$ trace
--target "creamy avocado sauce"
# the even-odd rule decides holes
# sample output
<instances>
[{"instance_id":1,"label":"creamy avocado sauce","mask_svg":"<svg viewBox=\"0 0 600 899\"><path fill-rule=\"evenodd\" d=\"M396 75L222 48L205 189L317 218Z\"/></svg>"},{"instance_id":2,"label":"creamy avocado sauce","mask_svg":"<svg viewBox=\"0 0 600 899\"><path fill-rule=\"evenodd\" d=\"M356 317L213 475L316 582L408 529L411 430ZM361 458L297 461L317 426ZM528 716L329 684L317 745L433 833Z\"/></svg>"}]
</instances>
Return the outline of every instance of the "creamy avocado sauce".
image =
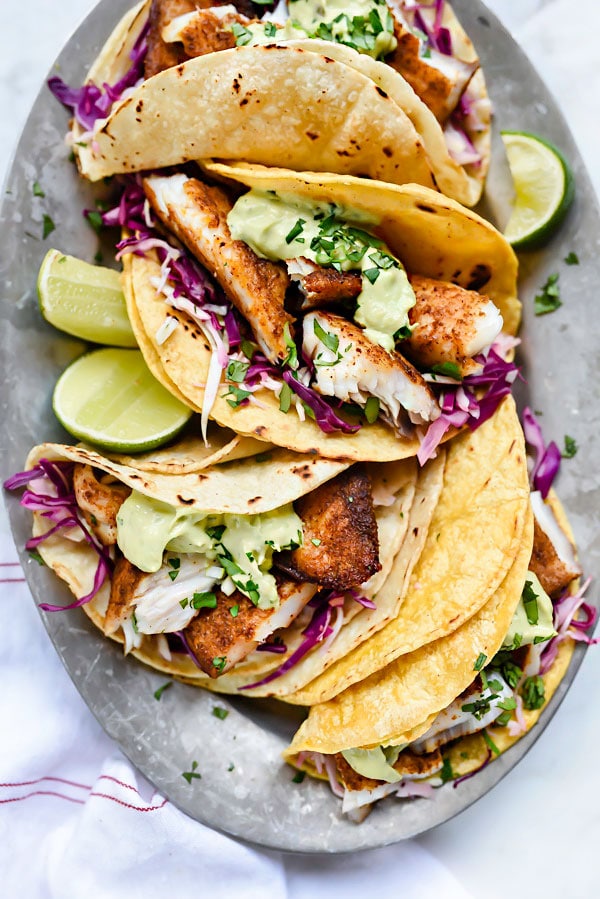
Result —
<instances>
[{"instance_id":1,"label":"creamy avocado sauce","mask_svg":"<svg viewBox=\"0 0 600 899\"><path fill-rule=\"evenodd\" d=\"M409 325L408 312L415 303L415 296L402 265L390 252L383 241L364 230L361 225L374 225L373 221L366 222L356 215L352 222L352 211L330 204L301 202L269 192L262 192L252 189L237 200L227 219L232 236L247 243L259 256L275 261L304 257L320 265L333 267L340 271L362 271L362 291L358 297L355 321L364 326L366 338L391 352L394 348L396 332Z\"/></svg>"},{"instance_id":2,"label":"creamy avocado sauce","mask_svg":"<svg viewBox=\"0 0 600 899\"><path fill-rule=\"evenodd\" d=\"M362 53L369 55L375 59L380 59L394 50L397 44L394 34L393 19L384 0L323 0L289 0L288 6L291 20L305 31L308 36L345 44Z\"/></svg>"},{"instance_id":3,"label":"creamy avocado sauce","mask_svg":"<svg viewBox=\"0 0 600 899\"><path fill-rule=\"evenodd\" d=\"M355 749L343 750L341 754L351 767L362 776L390 783L399 782L403 778L393 767L397 760L401 750L402 746L392 746L384 748L379 746L372 749Z\"/></svg>"},{"instance_id":4,"label":"creamy avocado sauce","mask_svg":"<svg viewBox=\"0 0 600 899\"><path fill-rule=\"evenodd\" d=\"M532 572L528 571L524 590L514 615L508 632L502 644L502 649L515 649L519 647L547 640L556 635L553 623L553 608L551 599L541 585L536 575Z\"/></svg>"},{"instance_id":5,"label":"creamy avocado sauce","mask_svg":"<svg viewBox=\"0 0 600 899\"><path fill-rule=\"evenodd\" d=\"M164 550L183 553L200 553L223 569L221 581L230 576L237 588L260 608L271 608L278 605L278 596L274 577L270 573L273 552L302 544L302 522L294 511L291 503L273 511L257 515L209 514L178 509L134 491L121 507L117 516L118 545L126 558L135 566L145 572L156 572L162 567Z\"/></svg>"}]
</instances>

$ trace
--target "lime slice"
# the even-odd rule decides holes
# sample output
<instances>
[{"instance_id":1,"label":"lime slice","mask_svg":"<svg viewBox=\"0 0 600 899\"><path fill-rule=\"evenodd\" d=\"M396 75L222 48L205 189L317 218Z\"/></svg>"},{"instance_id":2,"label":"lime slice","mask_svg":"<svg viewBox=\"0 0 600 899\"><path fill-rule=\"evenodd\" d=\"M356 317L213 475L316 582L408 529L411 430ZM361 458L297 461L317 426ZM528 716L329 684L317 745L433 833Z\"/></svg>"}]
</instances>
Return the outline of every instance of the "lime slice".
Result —
<instances>
[{"instance_id":1,"label":"lime slice","mask_svg":"<svg viewBox=\"0 0 600 899\"><path fill-rule=\"evenodd\" d=\"M58 329L87 341L117 346L133 347L137 345L127 314L124 296L122 292L119 273L113 270L91 264L51 249L44 258L39 272L37 286L41 312L45 319Z\"/></svg>"},{"instance_id":2,"label":"lime slice","mask_svg":"<svg viewBox=\"0 0 600 899\"><path fill-rule=\"evenodd\" d=\"M168 392L150 373L140 351L121 349L100 349L84 355L72 363L59 378L54 391L53 408L57 417L66 430L77 438L106 449L133 452L151 449L166 442L180 431L194 413Z\"/></svg>"},{"instance_id":3,"label":"lime slice","mask_svg":"<svg viewBox=\"0 0 600 899\"><path fill-rule=\"evenodd\" d=\"M534 249L546 243L565 217L574 197L574 179L571 169L560 151L548 141L538 136L523 132L504 131L502 134L514 183L516 195L514 208L504 233L507 239L515 249Z\"/></svg>"}]
</instances>

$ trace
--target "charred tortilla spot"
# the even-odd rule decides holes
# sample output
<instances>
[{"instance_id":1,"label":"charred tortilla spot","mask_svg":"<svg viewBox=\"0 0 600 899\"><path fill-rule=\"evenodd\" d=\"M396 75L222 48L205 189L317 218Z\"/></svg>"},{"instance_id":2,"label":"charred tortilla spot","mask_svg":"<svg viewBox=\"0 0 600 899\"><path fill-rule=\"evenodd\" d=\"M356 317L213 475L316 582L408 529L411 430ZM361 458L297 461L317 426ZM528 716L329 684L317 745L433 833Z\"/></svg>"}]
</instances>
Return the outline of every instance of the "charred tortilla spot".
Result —
<instances>
[{"instance_id":1,"label":"charred tortilla spot","mask_svg":"<svg viewBox=\"0 0 600 899\"><path fill-rule=\"evenodd\" d=\"M434 208L430 206L423 204L418 203L417 205L416 203L417 209L418 209L424 212L430 213L433 214L437 214L437 210Z\"/></svg>"},{"instance_id":2,"label":"charred tortilla spot","mask_svg":"<svg viewBox=\"0 0 600 899\"><path fill-rule=\"evenodd\" d=\"M240 107L243 107L248 104L249 100L248 97L244 97L239 103Z\"/></svg>"},{"instance_id":3,"label":"charred tortilla spot","mask_svg":"<svg viewBox=\"0 0 600 899\"><path fill-rule=\"evenodd\" d=\"M491 278L492 274L489 264L482 263L475 266L471 271L467 288L471 290L480 291L482 287L486 285Z\"/></svg>"},{"instance_id":4,"label":"charred tortilla spot","mask_svg":"<svg viewBox=\"0 0 600 899\"><path fill-rule=\"evenodd\" d=\"M387 146L386 146L382 148L382 150L384 154L387 158L391 158L393 155L393 149Z\"/></svg>"},{"instance_id":5,"label":"charred tortilla spot","mask_svg":"<svg viewBox=\"0 0 600 899\"><path fill-rule=\"evenodd\" d=\"M142 112L143 106L143 99L140 99L137 105L136 106L136 111L138 114Z\"/></svg>"},{"instance_id":6,"label":"charred tortilla spot","mask_svg":"<svg viewBox=\"0 0 600 899\"><path fill-rule=\"evenodd\" d=\"M239 80L235 77L232 84L233 89L236 94L241 90L241 86Z\"/></svg>"},{"instance_id":7,"label":"charred tortilla spot","mask_svg":"<svg viewBox=\"0 0 600 899\"><path fill-rule=\"evenodd\" d=\"M184 505L191 505L195 502L193 498L186 498L183 496L179 494L177 494L177 498L179 502L180 502Z\"/></svg>"},{"instance_id":8,"label":"charred tortilla spot","mask_svg":"<svg viewBox=\"0 0 600 899\"><path fill-rule=\"evenodd\" d=\"M256 496L258 497L254 497L248 500L248 504L250 505L255 503L261 500L263 498L260 496Z\"/></svg>"},{"instance_id":9,"label":"charred tortilla spot","mask_svg":"<svg viewBox=\"0 0 600 899\"><path fill-rule=\"evenodd\" d=\"M310 131L306 131L305 133L307 137L311 140L316 140L320 137L317 133Z\"/></svg>"},{"instance_id":10,"label":"charred tortilla spot","mask_svg":"<svg viewBox=\"0 0 600 899\"><path fill-rule=\"evenodd\" d=\"M375 88L379 95L384 98L387 99L389 96L386 91L384 91L381 87L377 86L375 86Z\"/></svg>"}]
</instances>

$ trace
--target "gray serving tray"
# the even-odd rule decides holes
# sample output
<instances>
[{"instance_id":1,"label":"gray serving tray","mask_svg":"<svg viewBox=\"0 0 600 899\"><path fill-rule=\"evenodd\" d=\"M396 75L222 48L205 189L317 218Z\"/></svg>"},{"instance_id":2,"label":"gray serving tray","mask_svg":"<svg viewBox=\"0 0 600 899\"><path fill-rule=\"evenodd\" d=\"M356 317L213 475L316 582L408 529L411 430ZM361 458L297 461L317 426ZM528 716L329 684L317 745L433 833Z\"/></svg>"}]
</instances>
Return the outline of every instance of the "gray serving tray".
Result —
<instances>
[{"instance_id":1,"label":"gray serving tray","mask_svg":"<svg viewBox=\"0 0 600 899\"><path fill-rule=\"evenodd\" d=\"M422 832L451 818L493 787L529 749L557 710L582 660L584 649L578 645L568 673L535 729L486 769L454 790L450 784L437 791L433 800L383 801L360 827L345 819L327 786L309 779L294 785L291 771L279 757L302 718L302 710L269 701L220 698L177 682L157 703L152 694L166 679L123 655L118 647L101 637L79 610L53 614L40 614L59 655L92 713L142 773L178 807L202 823L256 844L296 852L343 852L385 845ZM458 0L453 4L480 53L501 128L536 132L552 140L568 157L576 176L577 198L565 224L546 249L522 257L521 294L525 309L520 358L527 383L519 388L520 400L543 412L544 434L562 444L564 433L574 436L580 448L577 456L564 465L557 487L573 524L586 572L600 571L600 537L596 523L600 476L595 439L600 431L599 323L595 297L600 281L600 218L590 181L561 113L522 51L489 11L476 0ZM0 335L2 376L3 478L22 468L30 446L42 441L66 439L50 410L54 379L83 348L79 341L63 336L44 323L37 309L34 278L49 245L91 260L97 249L96 237L82 220L82 209L93 205L92 191L77 178L63 141L68 116L43 86L25 126L5 188L1 214L2 329ZM81 84L87 67L130 0L102 0L66 45L54 68L71 85ZM68 591L55 577L22 554L25 573L35 601L69 602ZM535 319L532 309L535 292L553 271L559 271L564 304L555 314ZM31 518L10 495L6 502L17 546L22 547L30 534ZM57 229L46 242L41 240L43 212L51 214ZM202 778L188 784L181 774L197 759ZM566 268L562 259L575 248L582 264ZM230 709L225 721L211 714L215 704ZM45 199L32 197L33 181L43 184Z\"/></svg>"}]
</instances>

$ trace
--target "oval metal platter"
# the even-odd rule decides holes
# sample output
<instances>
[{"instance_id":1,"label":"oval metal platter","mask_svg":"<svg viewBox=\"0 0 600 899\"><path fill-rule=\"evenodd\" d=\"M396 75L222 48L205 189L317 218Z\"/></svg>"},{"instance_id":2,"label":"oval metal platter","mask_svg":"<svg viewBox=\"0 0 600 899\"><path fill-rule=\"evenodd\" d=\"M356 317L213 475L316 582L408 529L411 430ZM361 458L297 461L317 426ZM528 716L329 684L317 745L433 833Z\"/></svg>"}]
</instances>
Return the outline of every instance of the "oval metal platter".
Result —
<instances>
[{"instance_id":1,"label":"oval metal platter","mask_svg":"<svg viewBox=\"0 0 600 899\"><path fill-rule=\"evenodd\" d=\"M582 660L583 648L577 647L570 669L533 731L479 774L453 790L450 785L436 791L434 800L384 801L359 827L342 816L339 803L326 785L307 779L301 784L292 784L292 773L279 756L303 717L301 710L269 701L229 700L177 683L157 703L152 695L166 678L123 656L120 648L100 636L80 611L43 615L45 626L69 674L94 715L139 770L180 809L207 825L255 844L289 851L334 853L381 846L421 833L449 819L491 789L527 752L557 710ZM500 127L541 133L562 149L574 168L578 196L565 224L546 249L522 257L520 289L525 311L520 358L526 383L520 390L520 400L543 412L544 434L561 442L564 434L574 435L580 451L562 470L557 488L573 524L585 572L600 572L600 533L593 523L600 495L600 473L594 441L600 429L600 319L593 308L600 275L600 219L591 183L559 109L520 48L489 11L476 0L458 0L453 4L479 51ZM0 272L3 281L1 347L2 369L3 477L21 469L30 446L45 440L66 439L51 411L52 384L67 363L82 351L82 344L53 330L40 319L35 293L35 276L48 245L91 260L97 251L96 235L83 223L82 210L93 205L92 191L78 179L63 140L68 117L44 85L25 126L6 185L0 221L2 236ZM130 0L105 0L97 6L64 48L55 66L67 83L82 84L87 67ZM67 589L23 553L24 570L35 601L68 602ZM533 317L533 297L553 271L559 271L565 305L551 316ZM30 518L13 495L6 500L17 546L22 547L30 533ZM50 213L57 227L50 241L41 240L43 212ZM181 776L195 759L202 777L189 783ZM561 260L576 248L581 265L566 267ZM218 720L211 712L216 703L231 710L226 720ZM31 196L35 179L45 187L45 200Z\"/></svg>"}]
</instances>

